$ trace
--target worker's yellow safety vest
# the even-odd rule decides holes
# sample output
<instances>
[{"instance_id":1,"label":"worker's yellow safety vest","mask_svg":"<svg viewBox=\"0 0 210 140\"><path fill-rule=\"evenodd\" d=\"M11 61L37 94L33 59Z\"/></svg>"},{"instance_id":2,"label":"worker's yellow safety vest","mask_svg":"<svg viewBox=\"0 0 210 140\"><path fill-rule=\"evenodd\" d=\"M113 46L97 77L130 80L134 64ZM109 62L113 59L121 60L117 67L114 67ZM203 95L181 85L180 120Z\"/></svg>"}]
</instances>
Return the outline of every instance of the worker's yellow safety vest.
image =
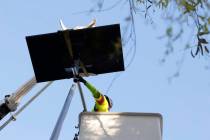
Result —
<instances>
[{"instance_id":1,"label":"worker's yellow safety vest","mask_svg":"<svg viewBox=\"0 0 210 140\"><path fill-rule=\"evenodd\" d=\"M94 112L109 112L109 106L108 102L103 94L100 93L94 86L87 82L86 81L85 85L91 92L94 97L95 101L95 105L93 109L91 110ZM96 98L97 97L99 98Z\"/></svg>"},{"instance_id":2,"label":"worker's yellow safety vest","mask_svg":"<svg viewBox=\"0 0 210 140\"><path fill-rule=\"evenodd\" d=\"M96 103L95 101L95 105L92 111L95 112L109 112L109 106L108 102L104 96L102 95L98 98L99 99L95 98Z\"/></svg>"}]
</instances>

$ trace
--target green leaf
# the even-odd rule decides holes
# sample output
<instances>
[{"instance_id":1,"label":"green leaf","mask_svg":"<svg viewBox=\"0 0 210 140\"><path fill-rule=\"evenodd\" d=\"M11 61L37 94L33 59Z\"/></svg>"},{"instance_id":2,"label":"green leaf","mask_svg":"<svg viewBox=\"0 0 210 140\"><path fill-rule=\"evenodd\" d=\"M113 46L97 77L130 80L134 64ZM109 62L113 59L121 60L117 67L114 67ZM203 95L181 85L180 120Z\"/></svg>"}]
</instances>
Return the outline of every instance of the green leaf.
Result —
<instances>
[{"instance_id":1,"label":"green leaf","mask_svg":"<svg viewBox=\"0 0 210 140\"><path fill-rule=\"evenodd\" d=\"M210 16L208 19L208 23L210 26Z\"/></svg>"},{"instance_id":2,"label":"green leaf","mask_svg":"<svg viewBox=\"0 0 210 140\"><path fill-rule=\"evenodd\" d=\"M162 7L162 8L166 8L168 6L169 2L168 0L160 0L158 3L158 5Z\"/></svg>"},{"instance_id":3,"label":"green leaf","mask_svg":"<svg viewBox=\"0 0 210 140\"><path fill-rule=\"evenodd\" d=\"M198 40L200 41L200 42L204 44L208 44L209 43L205 40L207 39L202 38Z\"/></svg>"},{"instance_id":4,"label":"green leaf","mask_svg":"<svg viewBox=\"0 0 210 140\"><path fill-rule=\"evenodd\" d=\"M209 34L209 32L199 32L198 35L200 36Z\"/></svg>"},{"instance_id":5,"label":"green leaf","mask_svg":"<svg viewBox=\"0 0 210 140\"><path fill-rule=\"evenodd\" d=\"M169 37L172 37L173 33L173 28L172 27L168 27L166 31L166 35Z\"/></svg>"},{"instance_id":6,"label":"green leaf","mask_svg":"<svg viewBox=\"0 0 210 140\"><path fill-rule=\"evenodd\" d=\"M206 19L206 17L204 16L197 16L203 21L207 20Z\"/></svg>"},{"instance_id":7,"label":"green leaf","mask_svg":"<svg viewBox=\"0 0 210 140\"><path fill-rule=\"evenodd\" d=\"M195 11L196 9L196 5L191 4L186 1L187 0L182 0L181 5L185 7L185 9L184 14L188 13L192 11Z\"/></svg>"},{"instance_id":8,"label":"green leaf","mask_svg":"<svg viewBox=\"0 0 210 140\"><path fill-rule=\"evenodd\" d=\"M206 23L204 26L204 32L209 32L208 27L208 25Z\"/></svg>"},{"instance_id":9,"label":"green leaf","mask_svg":"<svg viewBox=\"0 0 210 140\"><path fill-rule=\"evenodd\" d=\"M208 27L207 23L205 24L202 26L201 25L201 30L203 31L199 31L198 34L199 36L206 35L210 33Z\"/></svg>"}]
</instances>

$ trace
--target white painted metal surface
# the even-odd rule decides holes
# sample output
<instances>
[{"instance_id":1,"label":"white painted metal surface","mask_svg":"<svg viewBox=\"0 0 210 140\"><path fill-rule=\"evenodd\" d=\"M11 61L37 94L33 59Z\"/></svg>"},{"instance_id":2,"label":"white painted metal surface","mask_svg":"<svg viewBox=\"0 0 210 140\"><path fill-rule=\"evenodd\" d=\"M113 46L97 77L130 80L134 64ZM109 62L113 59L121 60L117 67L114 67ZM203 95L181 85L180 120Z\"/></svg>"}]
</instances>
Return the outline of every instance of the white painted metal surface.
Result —
<instances>
[{"instance_id":1,"label":"white painted metal surface","mask_svg":"<svg viewBox=\"0 0 210 140\"><path fill-rule=\"evenodd\" d=\"M162 140L162 117L160 114L156 113L101 113L89 112L85 112L80 114L80 127L79 140Z\"/></svg>"}]
</instances>

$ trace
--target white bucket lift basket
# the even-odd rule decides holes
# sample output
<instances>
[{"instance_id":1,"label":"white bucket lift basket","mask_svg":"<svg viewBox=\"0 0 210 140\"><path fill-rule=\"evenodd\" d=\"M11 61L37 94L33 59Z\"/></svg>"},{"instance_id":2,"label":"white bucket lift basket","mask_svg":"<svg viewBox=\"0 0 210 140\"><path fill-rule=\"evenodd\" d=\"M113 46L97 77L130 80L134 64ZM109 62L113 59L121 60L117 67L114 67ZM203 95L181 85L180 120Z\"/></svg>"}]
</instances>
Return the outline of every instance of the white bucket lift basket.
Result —
<instances>
[{"instance_id":1,"label":"white bucket lift basket","mask_svg":"<svg viewBox=\"0 0 210 140\"><path fill-rule=\"evenodd\" d=\"M157 113L106 113L86 112L82 112L79 117L80 121L79 128L80 126L79 140L162 140L162 125L163 123L161 114Z\"/></svg>"}]
</instances>

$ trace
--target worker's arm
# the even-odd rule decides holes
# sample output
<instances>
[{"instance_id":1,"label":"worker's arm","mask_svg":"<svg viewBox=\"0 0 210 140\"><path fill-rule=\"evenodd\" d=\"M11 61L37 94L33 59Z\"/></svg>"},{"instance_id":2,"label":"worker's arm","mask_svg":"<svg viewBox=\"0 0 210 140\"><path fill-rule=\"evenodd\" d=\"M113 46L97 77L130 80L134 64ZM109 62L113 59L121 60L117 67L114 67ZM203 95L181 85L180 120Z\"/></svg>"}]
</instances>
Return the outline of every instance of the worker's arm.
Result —
<instances>
[{"instance_id":1,"label":"worker's arm","mask_svg":"<svg viewBox=\"0 0 210 140\"><path fill-rule=\"evenodd\" d=\"M94 97L94 98L98 98L102 95L93 85L86 81L84 84L91 92Z\"/></svg>"},{"instance_id":2,"label":"worker's arm","mask_svg":"<svg viewBox=\"0 0 210 140\"><path fill-rule=\"evenodd\" d=\"M93 111L102 112L107 112L109 111L109 107L108 102L103 94L98 91L94 86L81 77L79 76L77 76L74 80L74 82L78 82L78 81L83 83L91 92L96 102L95 106L94 107Z\"/></svg>"},{"instance_id":3,"label":"worker's arm","mask_svg":"<svg viewBox=\"0 0 210 140\"><path fill-rule=\"evenodd\" d=\"M103 95L103 94L100 93L93 85L86 81L85 83L84 83L86 87L90 90L95 99L96 103L94 108L96 108L93 110L97 111L96 110L100 112L108 112L108 103L106 99Z\"/></svg>"},{"instance_id":4,"label":"worker's arm","mask_svg":"<svg viewBox=\"0 0 210 140\"><path fill-rule=\"evenodd\" d=\"M103 96L95 87L80 76L79 76L73 80L76 82L79 81L83 83L91 92L94 98L97 99L98 99L102 96Z\"/></svg>"}]
</instances>

